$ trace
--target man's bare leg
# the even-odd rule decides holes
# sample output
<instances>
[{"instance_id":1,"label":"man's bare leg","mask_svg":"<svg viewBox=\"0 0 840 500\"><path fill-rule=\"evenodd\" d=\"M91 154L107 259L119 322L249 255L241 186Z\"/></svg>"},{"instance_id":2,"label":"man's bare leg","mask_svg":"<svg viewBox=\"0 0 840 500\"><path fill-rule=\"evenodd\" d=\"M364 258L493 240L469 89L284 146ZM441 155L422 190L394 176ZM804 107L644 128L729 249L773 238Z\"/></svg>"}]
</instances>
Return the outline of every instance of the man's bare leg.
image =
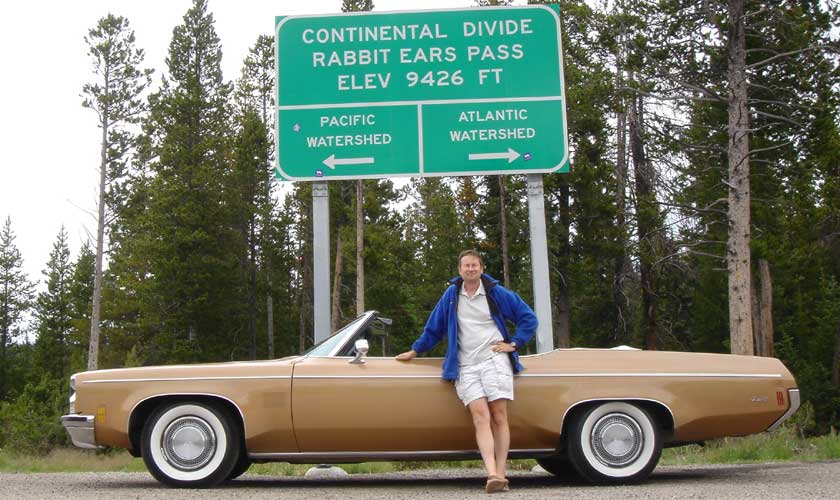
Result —
<instances>
[{"instance_id":1,"label":"man's bare leg","mask_svg":"<svg viewBox=\"0 0 840 500\"><path fill-rule=\"evenodd\" d=\"M486 398L480 398L469 403L468 407L472 416L476 434L476 441L487 472L488 476L495 476L504 477L498 473L497 468L495 446L493 432L491 428L491 421L490 410Z\"/></svg>"},{"instance_id":2,"label":"man's bare leg","mask_svg":"<svg viewBox=\"0 0 840 500\"><path fill-rule=\"evenodd\" d=\"M507 413L507 399L499 399L489 403L490 419L490 423L494 445L494 456L496 468L496 474L503 479L505 476L506 462L510 444L510 434Z\"/></svg>"}]
</instances>

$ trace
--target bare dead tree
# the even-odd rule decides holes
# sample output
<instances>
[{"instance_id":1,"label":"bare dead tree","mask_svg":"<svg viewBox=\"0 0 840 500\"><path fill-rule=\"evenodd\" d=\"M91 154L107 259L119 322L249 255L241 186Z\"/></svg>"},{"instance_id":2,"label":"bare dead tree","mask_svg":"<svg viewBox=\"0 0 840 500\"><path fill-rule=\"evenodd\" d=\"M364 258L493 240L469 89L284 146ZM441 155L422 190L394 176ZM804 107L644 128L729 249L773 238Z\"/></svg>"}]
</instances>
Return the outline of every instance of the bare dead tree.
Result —
<instances>
[{"instance_id":1,"label":"bare dead tree","mask_svg":"<svg viewBox=\"0 0 840 500\"><path fill-rule=\"evenodd\" d=\"M744 0L729 0L728 67L727 71L728 87L728 182L724 181L728 188L728 218L729 228L727 250L728 285L729 293L729 320L731 353L751 356L754 352L752 329L752 311L750 302L751 278L751 265L750 242L751 235L750 214L749 112L746 67L746 51L744 16Z\"/></svg>"}]
</instances>

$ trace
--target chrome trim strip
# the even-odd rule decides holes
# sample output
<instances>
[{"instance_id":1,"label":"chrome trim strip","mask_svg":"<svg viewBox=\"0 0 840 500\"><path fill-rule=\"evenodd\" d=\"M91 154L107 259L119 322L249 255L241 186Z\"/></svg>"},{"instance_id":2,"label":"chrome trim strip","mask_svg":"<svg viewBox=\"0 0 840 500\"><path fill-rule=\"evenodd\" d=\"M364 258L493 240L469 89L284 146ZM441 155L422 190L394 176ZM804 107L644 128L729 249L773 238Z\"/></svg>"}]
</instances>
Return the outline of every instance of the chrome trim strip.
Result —
<instances>
[{"instance_id":1,"label":"chrome trim strip","mask_svg":"<svg viewBox=\"0 0 840 500\"><path fill-rule=\"evenodd\" d=\"M291 376L219 376L217 377L178 377L156 378L119 379L113 379L91 380L83 383L88 384L115 383L128 382L157 382L190 381L202 381L225 380L276 380L291 379Z\"/></svg>"},{"instance_id":2,"label":"chrome trim strip","mask_svg":"<svg viewBox=\"0 0 840 500\"><path fill-rule=\"evenodd\" d=\"M781 374L742 374L712 373L561 373L555 374L537 373L533 374L523 373L515 376L525 378L603 378L618 377L625 378L640 377L644 378L657 377L692 378L782 378ZM440 378L440 375L412 375L295 375L294 379L399 379Z\"/></svg>"},{"instance_id":3,"label":"chrome trim strip","mask_svg":"<svg viewBox=\"0 0 840 500\"><path fill-rule=\"evenodd\" d=\"M280 453L248 453L250 459L296 463L342 463L358 461L390 461L413 460L423 461L434 460L463 460L480 458L480 452L472 450L464 450L452 451L441 450L437 451L403 451L395 452L381 451L359 452L302 452ZM509 451L509 458L528 458L540 456L549 456L556 453L556 449L550 448L548 449L514 449Z\"/></svg>"},{"instance_id":4,"label":"chrome trim strip","mask_svg":"<svg viewBox=\"0 0 840 500\"><path fill-rule=\"evenodd\" d=\"M690 378L782 378L782 374L757 374L735 373L703 373L679 372L671 373L663 372L661 373L559 373L555 374L537 373L525 373L516 375L520 377L545 378L575 378L584 377L588 378L619 377L667 377Z\"/></svg>"},{"instance_id":5,"label":"chrome trim strip","mask_svg":"<svg viewBox=\"0 0 840 500\"><path fill-rule=\"evenodd\" d=\"M306 379L427 379L425 378L434 379L441 379L441 375L350 375L346 376L342 375L299 375L294 377L295 380Z\"/></svg>"},{"instance_id":6,"label":"chrome trim strip","mask_svg":"<svg viewBox=\"0 0 840 500\"><path fill-rule=\"evenodd\" d=\"M103 447L97 445L95 439L95 417L90 415L70 414L72 415L65 415L61 417L61 423L70 436L73 444L77 447L85 449L98 449Z\"/></svg>"},{"instance_id":7,"label":"chrome trim strip","mask_svg":"<svg viewBox=\"0 0 840 500\"><path fill-rule=\"evenodd\" d=\"M575 407L585 403L600 401L644 401L656 403L664 407L670 413L675 429L677 426L677 422L674 414L671 408L666 404L661 401L651 398L629 397L616 397L614 398L597 398L582 400L576 402L567 408L562 417L560 425L560 432L562 433L566 418L569 412Z\"/></svg>"},{"instance_id":8,"label":"chrome trim strip","mask_svg":"<svg viewBox=\"0 0 840 500\"><path fill-rule=\"evenodd\" d=\"M666 377L689 378L782 378L782 374L751 374L729 373L558 373L554 374L546 373L523 373L515 376L525 378L599 378L620 377L624 378L639 377ZM231 380L292 380L293 376L220 376L218 377L179 377L157 378L115 379L92 380L84 382L85 384L161 382L198 381ZM439 379L440 375L300 375L293 378L298 379L411 379L428 378Z\"/></svg>"},{"instance_id":9,"label":"chrome trim strip","mask_svg":"<svg viewBox=\"0 0 840 500\"><path fill-rule=\"evenodd\" d=\"M799 408L801 403L800 398L800 389L789 389L788 392L790 404L788 410L767 429L768 432L776 429L793 415Z\"/></svg>"}]
</instances>

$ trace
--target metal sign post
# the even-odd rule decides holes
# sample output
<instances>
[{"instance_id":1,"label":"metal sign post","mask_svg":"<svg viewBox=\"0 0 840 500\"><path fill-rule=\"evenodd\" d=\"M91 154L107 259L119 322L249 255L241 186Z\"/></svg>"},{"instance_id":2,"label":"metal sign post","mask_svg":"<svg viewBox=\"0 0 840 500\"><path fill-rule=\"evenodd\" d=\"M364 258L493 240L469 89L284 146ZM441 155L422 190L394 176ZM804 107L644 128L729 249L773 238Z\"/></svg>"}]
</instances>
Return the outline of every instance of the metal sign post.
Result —
<instances>
[{"instance_id":1,"label":"metal sign post","mask_svg":"<svg viewBox=\"0 0 840 500\"><path fill-rule=\"evenodd\" d=\"M317 344L330 336L330 271L329 212L329 194L327 182L317 182L312 185L313 203L313 249L314 257L313 264L314 278L313 282L314 302L314 342Z\"/></svg>"},{"instance_id":2,"label":"metal sign post","mask_svg":"<svg viewBox=\"0 0 840 500\"><path fill-rule=\"evenodd\" d=\"M532 276L535 312L539 323L536 337L537 353L549 352L554 349L550 292L549 271L547 247L547 236L545 219L543 179L541 174L528 174L527 183L530 235L531 239L530 243L532 267Z\"/></svg>"}]
</instances>

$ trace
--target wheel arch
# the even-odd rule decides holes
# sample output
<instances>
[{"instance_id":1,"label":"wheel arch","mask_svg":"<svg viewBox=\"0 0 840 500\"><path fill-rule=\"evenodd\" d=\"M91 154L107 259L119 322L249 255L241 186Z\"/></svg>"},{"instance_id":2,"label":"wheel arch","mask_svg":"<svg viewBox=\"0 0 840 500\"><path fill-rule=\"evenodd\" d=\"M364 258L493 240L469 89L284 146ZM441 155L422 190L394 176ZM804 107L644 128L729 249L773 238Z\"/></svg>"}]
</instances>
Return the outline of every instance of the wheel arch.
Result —
<instances>
[{"instance_id":1,"label":"wheel arch","mask_svg":"<svg viewBox=\"0 0 840 500\"><path fill-rule=\"evenodd\" d=\"M596 398L579 401L572 404L564 413L561 424L561 448L565 448L565 442L568 437L569 424L589 409L602 403L615 402L624 402L638 405L652 415L659 428L663 442L666 443L672 439L675 427L675 418L673 412L669 406L658 400L648 398L628 397L618 397L614 398Z\"/></svg>"},{"instance_id":2,"label":"wheel arch","mask_svg":"<svg viewBox=\"0 0 840 500\"><path fill-rule=\"evenodd\" d=\"M144 424L154 411L161 406L179 402L195 402L209 404L221 408L226 411L238 428L241 442L242 449L246 449L245 419L242 410L235 402L228 398L217 394L201 393L186 393L170 393L153 395L138 401L129 412L128 425L128 431L132 455L141 457L141 440Z\"/></svg>"}]
</instances>

